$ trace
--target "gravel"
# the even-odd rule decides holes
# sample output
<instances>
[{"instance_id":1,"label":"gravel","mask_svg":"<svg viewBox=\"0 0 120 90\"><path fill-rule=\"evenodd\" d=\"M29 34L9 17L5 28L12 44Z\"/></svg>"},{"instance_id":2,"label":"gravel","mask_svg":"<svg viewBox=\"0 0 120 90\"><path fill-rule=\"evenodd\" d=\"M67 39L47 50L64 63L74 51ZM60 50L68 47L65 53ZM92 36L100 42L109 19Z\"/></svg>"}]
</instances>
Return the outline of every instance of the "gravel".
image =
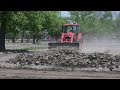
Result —
<instances>
[{"instance_id":1,"label":"gravel","mask_svg":"<svg viewBox=\"0 0 120 90\"><path fill-rule=\"evenodd\" d=\"M118 70L119 72L120 64L120 55L115 55L104 53L96 53L98 52L90 53L83 53L76 51L72 49L51 49L53 50L48 50L44 52L36 53L32 53L20 54L18 55L14 58L9 59L9 60L4 62L4 64L0 64L1 67L5 67L8 66L6 67L19 68L35 68L40 69L38 68L53 67L58 67L71 68L71 70L74 70L76 68L84 69L87 68L91 69L90 68L94 69L95 68L101 70L103 69L104 70L106 69L110 71Z\"/></svg>"}]
</instances>

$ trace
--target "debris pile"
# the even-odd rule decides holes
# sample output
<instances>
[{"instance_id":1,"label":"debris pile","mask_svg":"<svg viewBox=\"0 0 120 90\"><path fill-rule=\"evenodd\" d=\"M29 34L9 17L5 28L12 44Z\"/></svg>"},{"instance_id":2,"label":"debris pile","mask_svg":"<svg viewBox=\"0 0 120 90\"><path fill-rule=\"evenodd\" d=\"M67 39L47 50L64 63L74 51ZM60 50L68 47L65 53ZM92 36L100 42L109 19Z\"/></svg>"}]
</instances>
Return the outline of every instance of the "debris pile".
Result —
<instances>
[{"instance_id":1,"label":"debris pile","mask_svg":"<svg viewBox=\"0 0 120 90\"><path fill-rule=\"evenodd\" d=\"M21 66L22 67L28 65L26 66L32 65L39 66L37 65L42 66L46 65L49 66L63 67L80 68L97 68L101 67L104 68L108 68L111 72L114 68L115 69L120 67L120 56L118 55L114 55L102 53L96 53L98 52L92 53L81 53L77 51L70 49L51 49L53 50L48 50L45 52L30 54L20 54L15 57L16 58L11 59L8 61L5 62L10 63Z\"/></svg>"}]
</instances>

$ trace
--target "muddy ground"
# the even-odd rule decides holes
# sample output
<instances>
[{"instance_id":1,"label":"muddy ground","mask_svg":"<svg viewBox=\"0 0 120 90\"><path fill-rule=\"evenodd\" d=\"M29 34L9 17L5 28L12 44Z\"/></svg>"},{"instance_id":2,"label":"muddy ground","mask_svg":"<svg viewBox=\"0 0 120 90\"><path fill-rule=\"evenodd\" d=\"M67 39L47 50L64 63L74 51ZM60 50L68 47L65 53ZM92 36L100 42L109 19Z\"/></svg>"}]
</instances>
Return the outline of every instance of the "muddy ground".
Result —
<instances>
[{"instance_id":1,"label":"muddy ground","mask_svg":"<svg viewBox=\"0 0 120 90\"><path fill-rule=\"evenodd\" d=\"M106 72L102 72L84 71L80 70L82 71L44 71L28 70L20 70L6 69L0 68L0 78L3 79L117 79L115 78L120 79L120 72L111 72L113 71ZM91 41L93 42L86 42L84 43L84 47L82 51L83 52L89 53L92 52L103 52L113 54L115 55L118 54L120 55L120 42L116 41L109 41L99 42L95 42ZM6 45L6 49L21 49L34 47L38 47L37 49L33 49L28 51L36 52L43 51L47 50L47 42L42 42L39 44L34 45L32 44L22 43L24 44L16 43L8 43L7 41ZM15 56L20 53L7 53L9 54L3 53L5 54L1 53L0 54L0 63L10 59L11 58L15 57Z\"/></svg>"}]
</instances>

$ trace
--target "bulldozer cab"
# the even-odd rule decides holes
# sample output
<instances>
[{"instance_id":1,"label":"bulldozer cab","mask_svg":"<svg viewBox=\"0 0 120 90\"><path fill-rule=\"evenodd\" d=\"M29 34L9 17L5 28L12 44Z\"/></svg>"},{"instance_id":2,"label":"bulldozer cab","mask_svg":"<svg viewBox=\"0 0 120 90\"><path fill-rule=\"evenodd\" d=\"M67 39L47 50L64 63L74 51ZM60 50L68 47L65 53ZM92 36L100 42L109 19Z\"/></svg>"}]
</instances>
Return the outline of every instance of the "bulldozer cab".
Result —
<instances>
[{"instance_id":1,"label":"bulldozer cab","mask_svg":"<svg viewBox=\"0 0 120 90\"><path fill-rule=\"evenodd\" d=\"M80 32L79 25L80 24L66 24L62 26L62 33L72 32L76 34L78 34Z\"/></svg>"},{"instance_id":2,"label":"bulldozer cab","mask_svg":"<svg viewBox=\"0 0 120 90\"><path fill-rule=\"evenodd\" d=\"M61 38L60 42L56 43L58 42L52 43L48 43L48 45L49 49L56 48L61 48L59 49L63 48L61 49L65 48L66 50L66 48L78 50L81 48L81 45L79 41L77 39L79 34L81 36L80 32L81 32L79 28L79 24L64 24L62 27L62 31ZM71 32L73 33L68 33ZM74 35L75 34L77 35ZM73 37L74 36L76 37Z\"/></svg>"}]
</instances>

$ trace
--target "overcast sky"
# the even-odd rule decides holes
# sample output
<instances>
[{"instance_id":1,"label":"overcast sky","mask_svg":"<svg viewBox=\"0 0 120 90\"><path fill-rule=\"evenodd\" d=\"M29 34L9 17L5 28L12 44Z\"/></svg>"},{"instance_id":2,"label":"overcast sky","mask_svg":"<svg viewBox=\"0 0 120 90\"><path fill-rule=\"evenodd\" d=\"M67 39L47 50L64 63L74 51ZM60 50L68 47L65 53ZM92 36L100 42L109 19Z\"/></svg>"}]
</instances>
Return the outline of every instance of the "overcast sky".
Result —
<instances>
[{"instance_id":1,"label":"overcast sky","mask_svg":"<svg viewBox=\"0 0 120 90\"><path fill-rule=\"evenodd\" d=\"M69 12L65 11L61 11L61 16L64 17L69 17L69 15L70 17ZM116 14L119 12L120 12L120 11L115 11L111 11L114 12L113 15L114 20L116 18Z\"/></svg>"},{"instance_id":2,"label":"overcast sky","mask_svg":"<svg viewBox=\"0 0 120 90\"><path fill-rule=\"evenodd\" d=\"M69 17L70 15L69 16L69 12L65 11L62 11L61 14L62 17Z\"/></svg>"}]
</instances>

